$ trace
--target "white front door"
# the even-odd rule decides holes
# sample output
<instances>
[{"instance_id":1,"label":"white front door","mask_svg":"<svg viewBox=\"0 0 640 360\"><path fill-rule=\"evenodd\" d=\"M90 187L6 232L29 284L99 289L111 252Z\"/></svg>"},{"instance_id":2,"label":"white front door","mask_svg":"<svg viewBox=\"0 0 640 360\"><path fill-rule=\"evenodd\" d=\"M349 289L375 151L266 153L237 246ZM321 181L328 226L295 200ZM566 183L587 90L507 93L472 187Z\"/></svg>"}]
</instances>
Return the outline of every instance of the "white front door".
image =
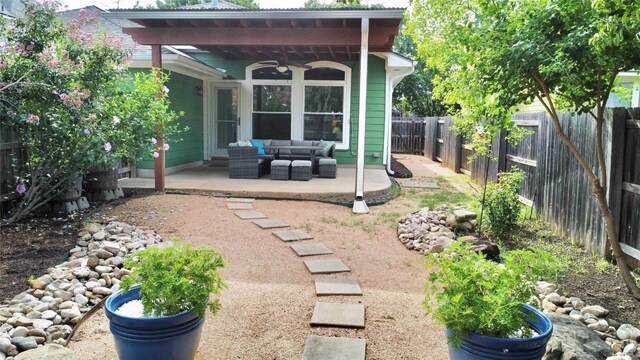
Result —
<instances>
[{"instance_id":1,"label":"white front door","mask_svg":"<svg viewBox=\"0 0 640 360\"><path fill-rule=\"evenodd\" d=\"M238 135L240 122L239 101L239 86L216 86L213 88L214 100L214 113L212 138L212 142L214 151L214 155L222 156L227 155L227 150L228 144L238 140Z\"/></svg>"}]
</instances>

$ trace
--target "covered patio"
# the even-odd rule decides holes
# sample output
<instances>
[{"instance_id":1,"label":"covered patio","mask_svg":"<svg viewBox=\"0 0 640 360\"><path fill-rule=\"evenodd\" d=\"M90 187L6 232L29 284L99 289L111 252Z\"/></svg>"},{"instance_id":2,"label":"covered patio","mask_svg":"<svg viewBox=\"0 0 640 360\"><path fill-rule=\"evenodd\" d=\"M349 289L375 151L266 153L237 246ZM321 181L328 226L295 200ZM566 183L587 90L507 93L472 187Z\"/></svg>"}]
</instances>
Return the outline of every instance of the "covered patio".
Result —
<instances>
[{"instance_id":1,"label":"covered patio","mask_svg":"<svg viewBox=\"0 0 640 360\"><path fill-rule=\"evenodd\" d=\"M200 77L201 84L194 87L201 97L201 126L190 126L199 133L190 133L192 148L166 155L163 150L153 163L153 171L145 163L144 171L154 179L133 178L120 181L122 187L152 188L156 190L205 191L273 197L287 193L307 198L341 196L353 201L353 212L368 213L365 197L389 189L391 120L391 107L393 87L413 71L415 64L410 60L392 52L392 46L402 20L404 9L283 9L273 10L223 9L155 10L143 9L113 10L104 17L134 25L122 27L122 31L138 43L150 47L150 67L163 68L163 47L173 47L211 68L225 72L223 79ZM227 145L255 139L288 140L302 142L329 140L335 143L335 158L339 166L337 179L313 178L310 182L271 181L269 175L257 180L229 179L227 170L205 166L208 160L227 156ZM193 99L190 88L186 87L182 100ZM201 161L194 161L193 153L199 147ZM167 162L180 171L165 169ZM158 141L161 148L162 139L159 135Z\"/></svg>"},{"instance_id":2,"label":"covered patio","mask_svg":"<svg viewBox=\"0 0 640 360\"><path fill-rule=\"evenodd\" d=\"M165 190L169 192L184 192L197 193L201 192L220 193L232 196L246 196L262 198L314 199L352 199L356 174L355 166L339 165L336 179L315 177L308 181L272 181L269 175L263 177L259 179L228 179L228 168L203 165L199 167L180 171L172 174L165 175ZM365 196L369 198L376 197L387 192L391 188L392 184L385 170L381 168L365 168ZM154 178L126 178L119 180L119 186L125 189L155 189Z\"/></svg>"}]
</instances>

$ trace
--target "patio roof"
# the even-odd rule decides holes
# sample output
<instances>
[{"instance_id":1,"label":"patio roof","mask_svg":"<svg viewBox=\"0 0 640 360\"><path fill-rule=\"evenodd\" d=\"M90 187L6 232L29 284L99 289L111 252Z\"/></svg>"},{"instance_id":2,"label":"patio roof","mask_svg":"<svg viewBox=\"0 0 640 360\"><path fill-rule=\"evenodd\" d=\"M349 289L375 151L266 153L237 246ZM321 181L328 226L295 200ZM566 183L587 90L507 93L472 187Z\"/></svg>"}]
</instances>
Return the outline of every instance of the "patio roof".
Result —
<instances>
[{"instance_id":1,"label":"patio roof","mask_svg":"<svg viewBox=\"0 0 640 360\"><path fill-rule=\"evenodd\" d=\"M245 59L258 61L280 59L289 61L306 60L359 60L361 41L361 19L369 18L369 52L390 52L405 9L267 9L255 10L237 9L197 10L191 9L169 10L147 9L113 10L104 16L113 19L126 19L139 25L139 27L125 27L122 31L132 36L139 43L145 45L190 45L229 60Z\"/></svg>"}]
</instances>

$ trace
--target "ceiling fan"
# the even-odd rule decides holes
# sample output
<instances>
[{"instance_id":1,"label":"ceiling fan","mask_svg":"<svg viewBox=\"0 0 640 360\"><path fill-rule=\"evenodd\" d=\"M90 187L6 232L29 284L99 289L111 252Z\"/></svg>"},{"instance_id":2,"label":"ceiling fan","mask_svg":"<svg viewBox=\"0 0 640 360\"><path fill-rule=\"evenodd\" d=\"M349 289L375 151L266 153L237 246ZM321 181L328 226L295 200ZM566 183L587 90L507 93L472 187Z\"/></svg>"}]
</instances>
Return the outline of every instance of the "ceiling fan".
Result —
<instances>
[{"instance_id":1,"label":"ceiling fan","mask_svg":"<svg viewBox=\"0 0 640 360\"><path fill-rule=\"evenodd\" d=\"M275 67L278 72L283 73L289 70L289 67L296 67L301 68L307 70L312 69L312 67L308 65L301 64L297 64L292 62L272 60L269 60L265 61L260 61L259 64L264 65L272 66Z\"/></svg>"}]
</instances>

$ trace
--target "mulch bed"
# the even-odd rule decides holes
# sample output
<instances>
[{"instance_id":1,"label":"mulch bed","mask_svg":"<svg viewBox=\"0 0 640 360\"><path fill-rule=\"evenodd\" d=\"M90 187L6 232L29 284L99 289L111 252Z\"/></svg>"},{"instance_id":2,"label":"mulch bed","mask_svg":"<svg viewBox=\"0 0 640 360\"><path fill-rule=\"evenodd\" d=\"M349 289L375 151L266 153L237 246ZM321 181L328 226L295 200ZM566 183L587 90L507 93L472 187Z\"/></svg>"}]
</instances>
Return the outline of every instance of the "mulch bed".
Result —
<instances>
[{"instance_id":1,"label":"mulch bed","mask_svg":"<svg viewBox=\"0 0 640 360\"><path fill-rule=\"evenodd\" d=\"M566 256L568 260L566 273L557 283L563 295L580 297L587 305L600 305L609 310L608 318L624 323L629 323L640 326L640 303L631 296L618 272L616 266L611 265L604 271L596 269L597 258L581 248L569 244L569 240L552 235L541 239L537 237L539 232L534 229L528 229L524 226L521 230L521 244L508 244L508 248L530 246L544 247L554 253Z\"/></svg>"},{"instance_id":2,"label":"mulch bed","mask_svg":"<svg viewBox=\"0 0 640 360\"><path fill-rule=\"evenodd\" d=\"M37 277L45 273L46 269L62 262L68 257L70 251L76 244L80 220L75 218L34 217L10 226L1 226L0 231L0 301L9 299L30 287L28 281L30 276Z\"/></svg>"},{"instance_id":3,"label":"mulch bed","mask_svg":"<svg viewBox=\"0 0 640 360\"><path fill-rule=\"evenodd\" d=\"M391 159L391 169L394 173L393 177L398 178L412 178L413 176L412 172L404 165L392 156Z\"/></svg>"}]
</instances>

